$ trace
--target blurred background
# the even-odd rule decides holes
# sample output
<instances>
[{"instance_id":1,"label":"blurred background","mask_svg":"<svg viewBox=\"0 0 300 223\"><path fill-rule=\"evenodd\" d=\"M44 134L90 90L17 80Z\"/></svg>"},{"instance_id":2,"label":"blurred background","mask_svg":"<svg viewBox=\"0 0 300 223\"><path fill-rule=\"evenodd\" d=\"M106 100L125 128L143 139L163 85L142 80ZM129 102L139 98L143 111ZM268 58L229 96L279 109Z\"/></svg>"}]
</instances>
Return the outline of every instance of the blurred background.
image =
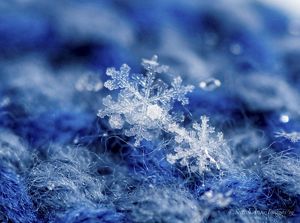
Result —
<instances>
[{"instance_id":1,"label":"blurred background","mask_svg":"<svg viewBox=\"0 0 300 223\"><path fill-rule=\"evenodd\" d=\"M86 128L92 121L101 105L102 96L107 93L103 86L106 68L113 66L119 67L123 62L129 64L135 72L141 71L139 66L141 58L149 58L155 54L159 55L160 61L170 66L173 74L180 74L186 83L193 83L198 88L192 96L193 100L189 108L196 116L203 114L212 115L217 125L226 129L232 125L253 125L267 130L279 128L291 128L298 129L298 125L293 122L292 126L286 127L290 120L298 120L300 108L298 90L300 86L300 13L300 3L296 0L283 1L275 0L240 1L236 0L194 1L172 0L161 1L157 0L147 1L133 0L129 1L117 0L106 1L98 0L72 0L49 1L27 0L0 1L0 124L25 138L31 144L35 144L40 133L47 132L41 137L54 141L62 136L45 130L52 126L63 131L74 130L79 131ZM199 83L208 80L213 86L208 87ZM218 88L212 80L218 80L222 85ZM69 140L76 138L74 135L62 139ZM60 123L61 117L69 122ZM289 121L282 122L283 117Z\"/></svg>"}]
</instances>

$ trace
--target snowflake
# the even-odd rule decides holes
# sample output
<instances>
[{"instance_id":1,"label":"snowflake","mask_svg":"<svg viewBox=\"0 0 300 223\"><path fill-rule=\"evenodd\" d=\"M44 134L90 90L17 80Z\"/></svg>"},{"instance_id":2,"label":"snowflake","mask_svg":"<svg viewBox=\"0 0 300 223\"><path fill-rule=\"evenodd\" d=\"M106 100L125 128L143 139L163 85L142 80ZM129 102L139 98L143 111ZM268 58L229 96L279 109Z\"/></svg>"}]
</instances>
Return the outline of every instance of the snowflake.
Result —
<instances>
[{"instance_id":1,"label":"snowflake","mask_svg":"<svg viewBox=\"0 0 300 223\"><path fill-rule=\"evenodd\" d=\"M125 64L122 65L119 71L114 68L108 68L106 74L112 78L105 82L104 86L110 90L119 90L118 97L114 100L109 94L103 101L105 108L98 111L98 116L102 118L108 115L111 128L120 129L124 129L125 135L131 137L132 135L135 139L135 146L138 146L143 139L147 140L151 140L163 130L166 131L166 126L174 120L170 114L173 104L176 100L183 105L188 104L188 99L185 95L194 89L193 85L183 86L181 77L175 77L170 85L169 85L157 77L157 75L167 72L168 67L158 63L158 56L153 56L150 60L146 59L142 59L142 65L146 71L145 74L130 74L130 67Z\"/></svg>"},{"instance_id":2,"label":"snowflake","mask_svg":"<svg viewBox=\"0 0 300 223\"><path fill-rule=\"evenodd\" d=\"M215 154L219 150L226 144L222 133L215 133L214 128L210 127L208 123L209 119L205 116L201 116L201 124L195 123L193 124L192 129L188 130L180 128L178 124L169 124L169 131L175 133L176 137L175 139L178 144L174 151L176 153L167 155L167 161L172 164L178 163L182 166L188 168L189 172L202 172L210 170L210 165L214 164L217 169L220 169L219 165L216 160L211 154Z\"/></svg>"},{"instance_id":3,"label":"snowflake","mask_svg":"<svg viewBox=\"0 0 300 223\"><path fill-rule=\"evenodd\" d=\"M180 166L187 167L189 172L202 172L211 170L213 166L219 170L223 163L222 159L227 159L228 152L224 156L224 149L226 144L222 133L218 133L208 124L209 120L206 116L201 116L201 123L194 123L191 128L185 128L180 126L180 122L176 117L179 113L171 114L174 102L177 101L184 105L188 104L188 99L185 95L192 91L194 87L190 85L183 87L181 77L175 77L169 85L157 77L160 74L167 72L168 67L158 63L157 56L149 60L143 58L142 65L146 71L145 74L130 74L130 67L125 64L121 66L120 71L113 68L108 68L106 74L112 78L105 82L104 86L112 91L116 90L118 93L115 99L110 94L103 99L104 108L98 112L98 116L102 118L108 116L110 126L115 129L124 129L125 136L134 137L135 141L135 146L139 146L142 140L146 140L151 141L163 131L173 136L176 146L173 154L167 154L167 161L172 164L179 163Z\"/></svg>"},{"instance_id":4,"label":"snowflake","mask_svg":"<svg viewBox=\"0 0 300 223\"><path fill-rule=\"evenodd\" d=\"M279 132L275 133L275 136L278 137L282 137L287 139L294 143L296 143L300 141L300 132L294 132L288 133L284 131Z\"/></svg>"}]
</instances>

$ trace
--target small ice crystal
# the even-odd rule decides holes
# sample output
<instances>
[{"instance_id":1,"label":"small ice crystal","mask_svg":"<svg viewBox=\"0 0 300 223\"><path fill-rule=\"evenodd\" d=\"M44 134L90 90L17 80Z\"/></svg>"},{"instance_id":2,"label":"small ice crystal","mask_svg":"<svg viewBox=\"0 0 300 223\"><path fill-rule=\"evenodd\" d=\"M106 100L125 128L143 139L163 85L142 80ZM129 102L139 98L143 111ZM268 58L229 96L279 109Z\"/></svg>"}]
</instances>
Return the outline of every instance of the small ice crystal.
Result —
<instances>
[{"instance_id":1,"label":"small ice crystal","mask_svg":"<svg viewBox=\"0 0 300 223\"><path fill-rule=\"evenodd\" d=\"M214 78L210 78L204 81L201 81L199 84L199 86L202 90L207 91L212 91L216 89L221 86L221 81L217 79Z\"/></svg>"},{"instance_id":2,"label":"small ice crystal","mask_svg":"<svg viewBox=\"0 0 300 223\"><path fill-rule=\"evenodd\" d=\"M79 91L92 91L97 92L103 88L103 84L99 77L96 75L91 73L83 75L79 78L75 85L75 88Z\"/></svg>"}]
</instances>

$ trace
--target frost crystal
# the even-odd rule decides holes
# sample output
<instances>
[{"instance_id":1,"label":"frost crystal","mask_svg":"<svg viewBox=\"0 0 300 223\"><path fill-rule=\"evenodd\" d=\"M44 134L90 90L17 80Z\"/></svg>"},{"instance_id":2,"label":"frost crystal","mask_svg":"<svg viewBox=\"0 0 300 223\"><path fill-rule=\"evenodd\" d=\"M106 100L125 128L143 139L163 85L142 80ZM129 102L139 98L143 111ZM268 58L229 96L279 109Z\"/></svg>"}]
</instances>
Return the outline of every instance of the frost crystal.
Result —
<instances>
[{"instance_id":1,"label":"frost crystal","mask_svg":"<svg viewBox=\"0 0 300 223\"><path fill-rule=\"evenodd\" d=\"M113 99L110 95L103 99L103 103L105 107L103 110L99 110L98 115L101 117L108 116L111 127L119 129L123 127L125 130L125 135L135 137L135 146L138 146L143 139L152 140L155 135L159 134L161 130L165 130L166 125L172 121L172 117L169 113L172 108L172 104L176 101L178 101L184 105L188 103L188 99L185 95L193 90L193 85L183 86L181 77L175 77L170 85L169 85L157 77L158 74L165 73L168 69L168 67L158 63L158 56L154 56L149 60L143 58L142 65L147 72L144 74L130 74L130 67L125 64L122 65L119 71L114 68L108 68L106 74L112 78L105 82L104 86L110 90L120 90L116 100Z\"/></svg>"},{"instance_id":2,"label":"frost crystal","mask_svg":"<svg viewBox=\"0 0 300 223\"><path fill-rule=\"evenodd\" d=\"M294 143L296 143L300 141L300 132L294 132L288 133L284 131L279 132L275 133L275 136L278 137L282 137L287 139Z\"/></svg>"},{"instance_id":3,"label":"frost crystal","mask_svg":"<svg viewBox=\"0 0 300 223\"><path fill-rule=\"evenodd\" d=\"M176 138L175 139L178 144L175 150L175 153L167 155L167 160L172 164L179 163L182 167L187 167L190 172L202 172L210 170L210 165L214 164L217 169L221 169L220 168L215 158L211 154L215 153L222 148L226 144L222 133L215 133L214 128L210 127L208 123L209 119L205 116L201 116L201 124L195 123L194 122L192 130L188 130L181 128L177 125L170 125L168 130L176 134Z\"/></svg>"}]
</instances>

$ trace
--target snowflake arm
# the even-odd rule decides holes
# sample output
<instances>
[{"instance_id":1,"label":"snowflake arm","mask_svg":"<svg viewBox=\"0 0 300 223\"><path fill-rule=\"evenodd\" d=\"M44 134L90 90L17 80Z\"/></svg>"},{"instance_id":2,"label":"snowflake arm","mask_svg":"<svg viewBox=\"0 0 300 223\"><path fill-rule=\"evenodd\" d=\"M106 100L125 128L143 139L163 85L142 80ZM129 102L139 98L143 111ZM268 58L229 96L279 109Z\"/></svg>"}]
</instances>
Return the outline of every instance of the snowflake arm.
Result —
<instances>
[{"instance_id":1,"label":"snowflake arm","mask_svg":"<svg viewBox=\"0 0 300 223\"><path fill-rule=\"evenodd\" d=\"M116 90L116 89L129 87L130 83L128 81L129 74L130 70L130 68L127 64L123 64L120 68L120 71L117 71L114 67L110 68L107 69L106 74L111 77L111 80L106 81L104 85L104 86L110 90Z\"/></svg>"},{"instance_id":2,"label":"snowflake arm","mask_svg":"<svg viewBox=\"0 0 300 223\"><path fill-rule=\"evenodd\" d=\"M282 137L289 140L290 141L294 143L296 143L300 141L300 132L290 132L290 133L283 131L275 133L275 136L278 137Z\"/></svg>"}]
</instances>

